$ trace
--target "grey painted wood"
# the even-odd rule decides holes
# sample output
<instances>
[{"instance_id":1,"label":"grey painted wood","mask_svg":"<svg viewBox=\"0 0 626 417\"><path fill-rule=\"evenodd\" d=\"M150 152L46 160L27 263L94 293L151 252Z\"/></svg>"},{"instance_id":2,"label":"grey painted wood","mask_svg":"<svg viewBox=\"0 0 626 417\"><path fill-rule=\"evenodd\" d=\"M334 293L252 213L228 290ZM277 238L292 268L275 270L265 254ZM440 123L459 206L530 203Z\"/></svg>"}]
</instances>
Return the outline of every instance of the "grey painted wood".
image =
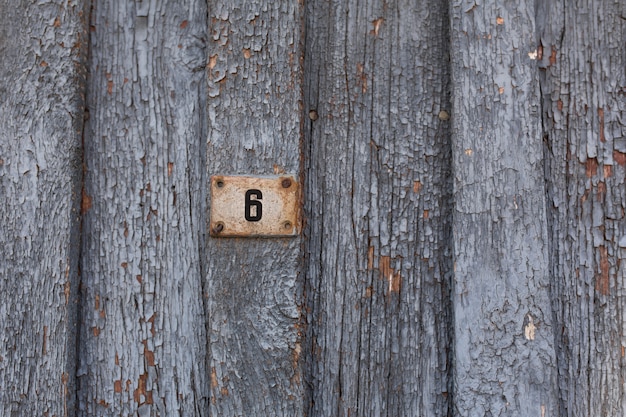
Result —
<instances>
[{"instance_id":1,"label":"grey painted wood","mask_svg":"<svg viewBox=\"0 0 626 417\"><path fill-rule=\"evenodd\" d=\"M445 416L450 414L451 331L450 274L452 268L450 240L451 230L451 162L449 130L448 14L446 2L372 1L312 1L307 3L305 74L305 112L310 116L305 124L306 290L309 360L307 366L308 381L307 416Z\"/></svg>"},{"instance_id":2,"label":"grey painted wood","mask_svg":"<svg viewBox=\"0 0 626 417\"><path fill-rule=\"evenodd\" d=\"M83 1L70 6L61 1L41 3L2 0L0 4L0 189L0 348L0 416L72 416L75 394L75 336L78 281L79 224L81 138L84 105L86 37Z\"/></svg>"},{"instance_id":3,"label":"grey painted wood","mask_svg":"<svg viewBox=\"0 0 626 417\"><path fill-rule=\"evenodd\" d=\"M451 49L453 112L452 148L454 168L454 332L455 342L454 409L457 416L552 416L558 413L557 373L550 299L550 275L542 157L541 108L536 53L534 1L524 1L504 4L489 2L454 2L451 8Z\"/></svg>"},{"instance_id":4,"label":"grey painted wood","mask_svg":"<svg viewBox=\"0 0 626 417\"><path fill-rule=\"evenodd\" d=\"M626 186L624 3L607 1L502 2L313 1L149 1L84 2L0 2L0 291L0 416L218 415L291 416L616 416L625 414L624 387L625 372ZM305 226L301 237L270 239L217 239L207 236L210 174L291 174L302 178ZM85 33L91 13L91 39Z\"/></svg>"},{"instance_id":5,"label":"grey painted wood","mask_svg":"<svg viewBox=\"0 0 626 417\"><path fill-rule=\"evenodd\" d=\"M303 389L300 305L302 296L302 280L300 250L303 238L210 238L206 232L206 251L204 272L210 354L211 414L217 416L303 416ZM215 174L236 174L267 175L285 172L299 177L301 170L300 140L302 111L301 107L302 4L288 0L271 1L217 0L212 2L209 11L209 36L207 46L208 108L208 136L206 140L206 174L202 186L207 187L209 176Z\"/></svg>"},{"instance_id":6,"label":"grey painted wood","mask_svg":"<svg viewBox=\"0 0 626 417\"><path fill-rule=\"evenodd\" d=\"M611 416L626 415L624 380L626 375L624 358L626 347L625 285L626 279L626 191L625 180L626 158L626 52L624 48L626 7L625 2L603 1L581 1L573 8L568 2L548 1L538 10L540 50L541 86L543 95L544 133L552 249L552 283L556 325L557 356L560 379L561 416L602 415Z\"/></svg>"},{"instance_id":7,"label":"grey painted wood","mask_svg":"<svg viewBox=\"0 0 626 417\"><path fill-rule=\"evenodd\" d=\"M207 342L202 293L200 242L205 215L203 204L202 159L205 125L207 9L204 1L124 1L96 2L92 10L90 71L88 102L89 118L85 132L85 183L83 203L82 286L82 322L79 351L79 416L106 416L117 415L208 416L209 380L206 365Z\"/></svg>"}]
</instances>

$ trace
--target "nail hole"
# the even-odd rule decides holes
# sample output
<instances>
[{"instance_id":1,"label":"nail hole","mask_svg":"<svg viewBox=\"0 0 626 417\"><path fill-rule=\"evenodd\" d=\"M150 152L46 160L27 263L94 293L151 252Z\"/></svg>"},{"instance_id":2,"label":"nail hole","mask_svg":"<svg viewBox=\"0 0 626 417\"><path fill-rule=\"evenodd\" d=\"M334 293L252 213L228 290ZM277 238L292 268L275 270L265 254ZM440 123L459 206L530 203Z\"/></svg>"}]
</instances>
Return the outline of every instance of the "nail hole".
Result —
<instances>
[{"instance_id":1,"label":"nail hole","mask_svg":"<svg viewBox=\"0 0 626 417\"><path fill-rule=\"evenodd\" d=\"M221 180L217 180L216 182L216 186L219 188L223 188L224 184L225 183Z\"/></svg>"}]
</instances>

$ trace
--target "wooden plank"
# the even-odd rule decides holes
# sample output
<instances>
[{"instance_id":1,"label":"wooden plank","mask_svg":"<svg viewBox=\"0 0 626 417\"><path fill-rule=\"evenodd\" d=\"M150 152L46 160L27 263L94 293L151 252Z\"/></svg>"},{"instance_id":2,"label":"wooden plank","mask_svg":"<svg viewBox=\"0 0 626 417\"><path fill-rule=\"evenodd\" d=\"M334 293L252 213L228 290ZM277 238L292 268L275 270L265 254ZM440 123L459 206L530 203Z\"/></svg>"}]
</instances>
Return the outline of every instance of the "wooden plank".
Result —
<instances>
[{"instance_id":1,"label":"wooden plank","mask_svg":"<svg viewBox=\"0 0 626 417\"><path fill-rule=\"evenodd\" d=\"M205 278L209 335L210 340L211 414L222 416L303 416L303 382L301 373L300 312L302 285L300 250L302 239L297 237L267 239L257 238L211 238L207 236ZM301 99L301 56L302 4L287 0L272 1L216 0L211 4L208 50L208 134L206 160L206 188L211 175L264 175L291 174L299 179L301 154L300 149Z\"/></svg>"},{"instance_id":2,"label":"wooden plank","mask_svg":"<svg viewBox=\"0 0 626 417\"><path fill-rule=\"evenodd\" d=\"M309 416L444 416L450 413L451 306L449 297L451 213L451 175L449 131L448 15L446 2L368 1L308 1L305 70L305 101L310 119L306 124L306 177L305 194L308 336L310 391L307 402Z\"/></svg>"},{"instance_id":3,"label":"wooden plank","mask_svg":"<svg viewBox=\"0 0 626 417\"><path fill-rule=\"evenodd\" d=\"M123 0L112 2L95 2L92 10L90 75L88 105L90 115L85 134L85 188L83 201L82 320L79 371L78 414L92 416L129 415L208 415L209 381L206 365L206 332L202 294L200 244L205 220L203 171L206 84L205 80L207 12L205 1L160 2Z\"/></svg>"},{"instance_id":4,"label":"wooden plank","mask_svg":"<svg viewBox=\"0 0 626 417\"><path fill-rule=\"evenodd\" d=\"M603 1L582 1L573 6L565 1L544 1L538 13L540 41L538 60L542 73L544 137L551 227L553 292L557 333L556 337L560 380L561 416L600 415L626 415L625 387L626 369L624 365L626 315L626 236L625 220L626 200L626 130L625 126L626 54L624 47L626 9L623 2Z\"/></svg>"},{"instance_id":5,"label":"wooden plank","mask_svg":"<svg viewBox=\"0 0 626 417\"><path fill-rule=\"evenodd\" d=\"M54 415L65 416L73 414L78 281L79 224L81 140L84 106L86 43L85 1L68 8L61 0L42 3L1 0L0 6L0 151L0 302L0 416Z\"/></svg>"},{"instance_id":6,"label":"wooden plank","mask_svg":"<svg viewBox=\"0 0 626 417\"><path fill-rule=\"evenodd\" d=\"M455 415L464 416L484 415L503 416L552 416L558 414L558 402L552 314L549 294L550 276L543 172L540 103L536 54L534 1L524 1L503 5L493 1L479 3L454 3L451 9L452 33L451 39L453 122L452 148L454 167L454 283L455 343L454 400Z\"/></svg>"}]
</instances>

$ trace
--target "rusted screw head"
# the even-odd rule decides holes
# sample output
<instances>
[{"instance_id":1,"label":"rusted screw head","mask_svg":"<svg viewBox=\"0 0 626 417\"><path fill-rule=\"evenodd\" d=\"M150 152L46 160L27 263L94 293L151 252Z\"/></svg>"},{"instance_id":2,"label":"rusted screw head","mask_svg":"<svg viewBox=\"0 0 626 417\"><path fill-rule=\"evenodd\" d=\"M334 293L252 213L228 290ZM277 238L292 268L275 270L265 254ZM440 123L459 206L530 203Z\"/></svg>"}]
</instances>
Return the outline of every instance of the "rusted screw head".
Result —
<instances>
[{"instance_id":1,"label":"rusted screw head","mask_svg":"<svg viewBox=\"0 0 626 417\"><path fill-rule=\"evenodd\" d=\"M216 185L218 188L222 188L224 185L224 184L223 180L220 179L216 181Z\"/></svg>"},{"instance_id":2,"label":"rusted screw head","mask_svg":"<svg viewBox=\"0 0 626 417\"><path fill-rule=\"evenodd\" d=\"M214 234L218 234L222 232L224 228L224 224L221 222L217 222L219 223L216 223L212 229L212 230Z\"/></svg>"},{"instance_id":3,"label":"rusted screw head","mask_svg":"<svg viewBox=\"0 0 626 417\"><path fill-rule=\"evenodd\" d=\"M289 221L285 221L283 224L283 228L287 230L291 229L292 227L292 223Z\"/></svg>"},{"instance_id":4,"label":"rusted screw head","mask_svg":"<svg viewBox=\"0 0 626 417\"><path fill-rule=\"evenodd\" d=\"M292 182L289 178L284 178L281 183L283 188L289 188L291 186Z\"/></svg>"}]
</instances>

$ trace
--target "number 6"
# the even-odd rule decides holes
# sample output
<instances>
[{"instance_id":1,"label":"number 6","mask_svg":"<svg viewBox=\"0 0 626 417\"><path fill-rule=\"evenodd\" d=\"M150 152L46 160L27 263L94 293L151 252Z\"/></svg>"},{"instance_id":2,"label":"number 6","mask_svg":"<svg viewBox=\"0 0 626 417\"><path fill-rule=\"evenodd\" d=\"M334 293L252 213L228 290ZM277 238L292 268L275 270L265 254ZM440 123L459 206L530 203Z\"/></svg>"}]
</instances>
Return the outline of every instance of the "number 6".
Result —
<instances>
[{"instance_id":1,"label":"number 6","mask_svg":"<svg viewBox=\"0 0 626 417\"><path fill-rule=\"evenodd\" d=\"M246 190L245 199L245 219L250 222L256 222L261 220L262 214L262 204L260 200L262 199L262 192L256 189ZM254 207L256 208L254 215L252 213L251 207ZM253 196L257 198L254 200L250 199Z\"/></svg>"}]
</instances>

